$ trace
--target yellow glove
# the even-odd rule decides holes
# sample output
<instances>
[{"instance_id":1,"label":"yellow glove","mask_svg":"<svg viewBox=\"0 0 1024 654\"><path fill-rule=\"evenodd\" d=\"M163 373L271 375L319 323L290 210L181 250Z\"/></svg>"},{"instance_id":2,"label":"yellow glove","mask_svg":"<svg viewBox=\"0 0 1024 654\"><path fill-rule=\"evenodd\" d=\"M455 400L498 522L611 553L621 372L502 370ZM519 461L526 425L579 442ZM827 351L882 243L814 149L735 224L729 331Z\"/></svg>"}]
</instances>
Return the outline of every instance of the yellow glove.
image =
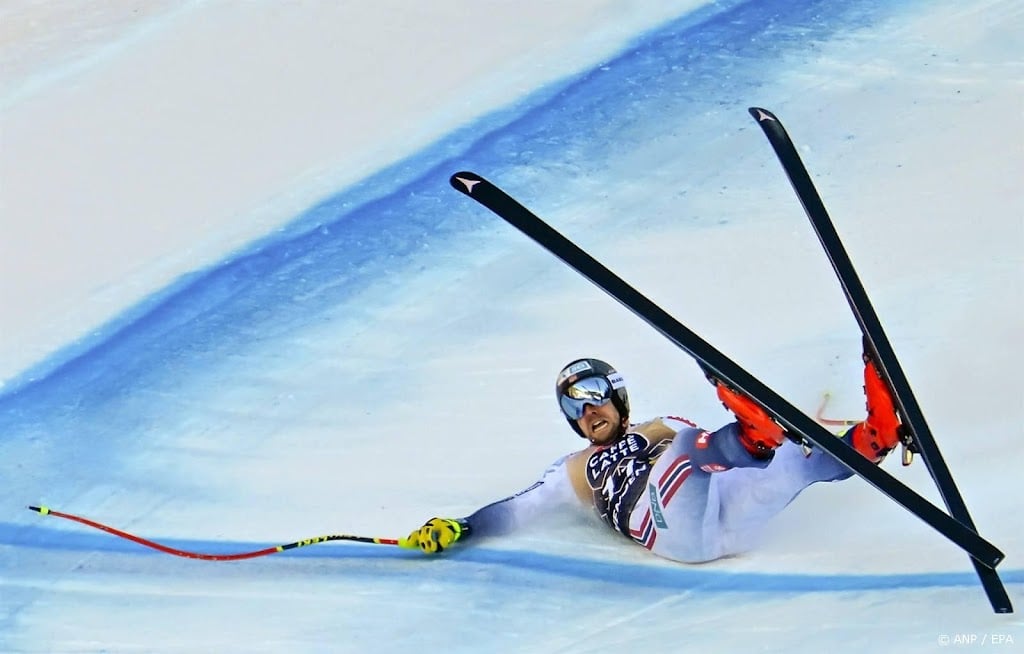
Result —
<instances>
[{"instance_id":1,"label":"yellow glove","mask_svg":"<svg viewBox=\"0 0 1024 654\"><path fill-rule=\"evenodd\" d=\"M400 546L406 548L420 548L424 553L431 554L438 553L449 547L469 532L469 526L466 522L452 519L440 518L435 517L426 522L423 526L414 531L406 538L399 541Z\"/></svg>"}]
</instances>

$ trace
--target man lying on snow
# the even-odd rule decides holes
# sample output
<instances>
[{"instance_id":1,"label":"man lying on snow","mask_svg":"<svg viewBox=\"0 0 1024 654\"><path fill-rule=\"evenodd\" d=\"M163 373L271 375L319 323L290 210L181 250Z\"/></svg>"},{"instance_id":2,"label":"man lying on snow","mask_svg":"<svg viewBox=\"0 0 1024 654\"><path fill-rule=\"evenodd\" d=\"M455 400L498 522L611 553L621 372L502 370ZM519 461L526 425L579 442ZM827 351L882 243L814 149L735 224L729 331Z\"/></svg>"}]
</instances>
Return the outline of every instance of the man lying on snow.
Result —
<instances>
[{"instance_id":1,"label":"man lying on snow","mask_svg":"<svg viewBox=\"0 0 1024 654\"><path fill-rule=\"evenodd\" d=\"M520 493L488 505L462 519L434 518L399 542L403 547L417 547L430 554L442 551L458 541L507 533L536 515L573 501L592 506L607 525L659 556L682 562L702 562L738 553L749 543L751 533L788 505L803 490L815 482L844 480L853 474L830 455L815 449L808 458L801 447L785 440L783 429L750 399L717 382L717 396L738 419L711 433L680 417L659 417L640 423L630 423L629 401L623 377L608 363L590 358L572 361L558 374L555 393L565 418L576 433L590 442L588 447L557 460L536 483ZM853 426L841 438L876 464L899 443L899 422L891 396L873 361L865 357L866 420Z\"/></svg>"}]
</instances>

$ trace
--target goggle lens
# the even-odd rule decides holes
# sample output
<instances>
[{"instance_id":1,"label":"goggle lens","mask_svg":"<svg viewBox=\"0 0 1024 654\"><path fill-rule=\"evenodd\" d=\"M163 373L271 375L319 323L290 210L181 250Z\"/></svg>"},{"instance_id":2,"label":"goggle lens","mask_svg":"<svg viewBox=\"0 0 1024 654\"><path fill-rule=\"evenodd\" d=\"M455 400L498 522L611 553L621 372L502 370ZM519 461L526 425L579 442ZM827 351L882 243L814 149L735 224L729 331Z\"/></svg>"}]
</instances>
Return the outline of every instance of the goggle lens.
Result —
<instances>
[{"instance_id":1,"label":"goggle lens","mask_svg":"<svg viewBox=\"0 0 1024 654\"><path fill-rule=\"evenodd\" d=\"M597 376L583 379L568 387L559 398L561 409L566 416L573 420L578 420L583 416L586 405L590 404L596 407L602 406L611 400L613 388L606 378Z\"/></svg>"}]
</instances>

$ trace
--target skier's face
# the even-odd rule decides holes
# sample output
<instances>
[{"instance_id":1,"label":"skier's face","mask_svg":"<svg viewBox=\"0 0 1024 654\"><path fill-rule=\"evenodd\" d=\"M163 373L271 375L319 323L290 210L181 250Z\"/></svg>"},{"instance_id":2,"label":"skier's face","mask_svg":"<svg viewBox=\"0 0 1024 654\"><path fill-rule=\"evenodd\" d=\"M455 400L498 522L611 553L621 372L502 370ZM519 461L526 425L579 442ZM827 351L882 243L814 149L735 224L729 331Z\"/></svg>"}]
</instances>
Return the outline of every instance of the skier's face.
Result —
<instances>
[{"instance_id":1,"label":"skier's face","mask_svg":"<svg viewBox=\"0 0 1024 654\"><path fill-rule=\"evenodd\" d=\"M592 404L586 405L582 416L576 421L578 426L586 438L596 445L606 445L615 442L621 435L622 430L621 425L622 419L613 402L607 402L599 407Z\"/></svg>"}]
</instances>

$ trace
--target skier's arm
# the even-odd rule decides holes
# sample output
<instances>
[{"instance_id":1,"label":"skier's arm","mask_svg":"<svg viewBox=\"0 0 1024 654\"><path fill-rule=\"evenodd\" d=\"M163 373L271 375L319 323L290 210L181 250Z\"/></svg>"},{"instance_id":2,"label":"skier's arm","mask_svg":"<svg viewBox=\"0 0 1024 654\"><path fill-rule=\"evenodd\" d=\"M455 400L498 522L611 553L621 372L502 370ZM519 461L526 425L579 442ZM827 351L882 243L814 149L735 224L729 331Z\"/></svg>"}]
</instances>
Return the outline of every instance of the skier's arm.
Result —
<instances>
[{"instance_id":1,"label":"skier's arm","mask_svg":"<svg viewBox=\"0 0 1024 654\"><path fill-rule=\"evenodd\" d=\"M456 542L471 536L475 538L495 536L511 532L517 527L554 508L575 499L575 495L571 485L565 463L567 456L553 464L535 484L511 496L484 506L465 518L458 519L442 518L433 518L400 542L403 547L417 547L430 554L442 551Z\"/></svg>"}]
</instances>

